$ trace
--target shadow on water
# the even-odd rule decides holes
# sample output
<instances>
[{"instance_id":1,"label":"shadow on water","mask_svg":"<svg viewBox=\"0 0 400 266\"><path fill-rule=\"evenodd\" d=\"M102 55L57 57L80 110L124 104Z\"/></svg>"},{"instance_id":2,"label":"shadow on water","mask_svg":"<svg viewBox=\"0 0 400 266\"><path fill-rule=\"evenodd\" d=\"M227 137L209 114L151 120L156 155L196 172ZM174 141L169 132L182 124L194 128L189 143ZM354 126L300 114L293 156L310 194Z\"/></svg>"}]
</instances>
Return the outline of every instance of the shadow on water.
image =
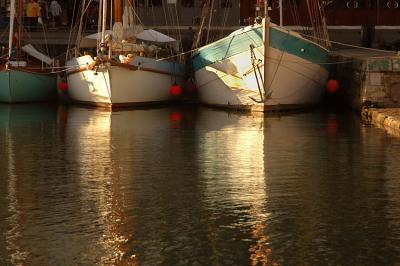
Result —
<instances>
[{"instance_id":1,"label":"shadow on water","mask_svg":"<svg viewBox=\"0 0 400 266\"><path fill-rule=\"evenodd\" d=\"M256 115L183 105L161 108L112 111L71 106L0 105L1 160L0 165L0 180L0 231L4 238L0 248L0 264L44 264L167 265L258 265L348 265L389 264L399 260L400 201L398 196L400 169L396 161L399 151L399 141L387 135L381 130L361 125L357 116L350 112L317 111Z\"/></svg>"}]
</instances>

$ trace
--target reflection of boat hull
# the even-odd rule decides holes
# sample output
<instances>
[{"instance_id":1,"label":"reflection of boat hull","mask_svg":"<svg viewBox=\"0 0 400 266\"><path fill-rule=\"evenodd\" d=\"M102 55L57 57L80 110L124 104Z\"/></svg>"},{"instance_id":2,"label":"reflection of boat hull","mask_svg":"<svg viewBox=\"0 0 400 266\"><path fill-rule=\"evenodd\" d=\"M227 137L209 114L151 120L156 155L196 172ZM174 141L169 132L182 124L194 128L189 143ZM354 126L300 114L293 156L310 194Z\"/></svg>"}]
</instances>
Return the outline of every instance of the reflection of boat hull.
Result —
<instances>
[{"instance_id":1,"label":"reflection of boat hull","mask_svg":"<svg viewBox=\"0 0 400 266\"><path fill-rule=\"evenodd\" d=\"M0 128L8 128L12 131L18 132L23 135L24 131L20 129L29 125L37 124L50 123L57 118L57 108L58 106L51 103L47 104L39 103L27 103L25 104L0 104Z\"/></svg>"},{"instance_id":2,"label":"reflection of boat hull","mask_svg":"<svg viewBox=\"0 0 400 266\"><path fill-rule=\"evenodd\" d=\"M328 51L320 46L302 37L298 34L273 25L270 29L270 46L268 50L267 73L265 95L263 86L264 72L263 56L264 52L263 41L263 28L260 24L241 29L222 39L201 48L193 56L193 62L200 101L206 104L243 109L287 109L319 103L329 72L323 64L329 62ZM265 103L260 102L265 97Z\"/></svg>"},{"instance_id":3,"label":"reflection of boat hull","mask_svg":"<svg viewBox=\"0 0 400 266\"><path fill-rule=\"evenodd\" d=\"M56 76L50 73L35 73L13 69L9 70L4 70L0 71L0 102L13 103L27 102L46 101L57 98L56 83Z\"/></svg>"},{"instance_id":4,"label":"reflection of boat hull","mask_svg":"<svg viewBox=\"0 0 400 266\"><path fill-rule=\"evenodd\" d=\"M100 106L127 106L144 105L171 101L175 99L170 93L170 88L175 82L182 86L183 82L183 74L173 70L176 63L169 63L163 62L164 68L158 69L156 68L148 69L145 64L142 68L133 65L117 64L111 64L107 63L103 65L95 66L91 69L87 66L95 63L90 56L84 56L70 60L67 65L72 66L84 66L77 70L73 70L68 73L69 95L73 101Z\"/></svg>"}]
</instances>

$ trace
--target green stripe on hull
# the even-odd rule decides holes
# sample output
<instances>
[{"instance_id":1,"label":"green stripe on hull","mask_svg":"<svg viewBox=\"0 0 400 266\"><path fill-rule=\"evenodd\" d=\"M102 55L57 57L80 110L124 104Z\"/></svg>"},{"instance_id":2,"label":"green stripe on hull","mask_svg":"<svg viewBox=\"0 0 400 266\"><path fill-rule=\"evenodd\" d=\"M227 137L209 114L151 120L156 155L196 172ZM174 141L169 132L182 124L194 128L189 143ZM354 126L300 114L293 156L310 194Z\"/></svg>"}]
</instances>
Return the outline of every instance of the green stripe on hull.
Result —
<instances>
[{"instance_id":1,"label":"green stripe on hull","mask_svg":"<svg viewBox=\"0 0 400 266\"><path fill-rule=\"evenodd\" d=\"M29 73L21 71L15 70L2 70L0 73L0 102L15 103L26 102L45 101L53 99L57 96L56 83L56 75L45 74Z\"/></svg>"},{"instance_id":2,"label":"green stripe on hull","mask_svg":"<svg viewBox=\"0 0 400 266\"><path fill-rule=\"evenodd\" d=\"M196 71L216 62L244 52L249 51L251 43L256 47L262 46L263 42L263 27L255 27L251 29L235 35L224 38L199 49L198 52L193 55L193 62L194 70ZM302 38L288 34L274 28L270 28L270 47L274 48L279 50L296 56L306 60L312 63L321 64L325 67L330 60L329 54L327 50L312 42Z\"/></svg>"},{"instance_id":3,"label":"green stripe on hull","mask_svg":"<svg viewBox=\"0 0 400 266\"><path fill-rule=\"evenodd\" d=\"M270 27L270 47L278 49L285 52L296 56L306 60L312 63L319 64L324 64L323 66L327 68L328 66L326 63L330 62L329 52L325 49L314 43L304 39L286 33Z\"/></svg>"}]
</instances>

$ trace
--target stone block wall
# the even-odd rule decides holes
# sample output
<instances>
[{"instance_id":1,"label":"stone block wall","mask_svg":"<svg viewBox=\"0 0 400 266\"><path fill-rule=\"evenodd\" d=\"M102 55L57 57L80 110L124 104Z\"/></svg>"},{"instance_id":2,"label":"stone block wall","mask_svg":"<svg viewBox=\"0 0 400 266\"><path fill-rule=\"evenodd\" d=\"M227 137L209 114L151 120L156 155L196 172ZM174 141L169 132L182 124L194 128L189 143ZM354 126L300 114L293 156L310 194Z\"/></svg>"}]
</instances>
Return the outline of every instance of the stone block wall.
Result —
<instances>
[{"instance_id":1,"label":"stone block wall","mask_svg":"<svg viewBox=\"0 0 400 266\"><path fill-rule=\"evenodd\" d=\"M350 62L337 67L334 75L341 85L342 89L349 104L353 108L359 110L364 106L389 108L394 107L400 107L400 57L384 57L356 58L350 59L347 57L338 56L335 60L338 62L347 60Z\"/></svg>"},{"instance_id":2,"label":"stone block wall","mask_svg":"<svg viewBox=\"0 0 400 266\"><path fill-rule=\"evenodd\" d=\"M400 112L399 108L363 108L361 114L363 120L372 124L377 127L385 129L389 133L398 137L400 137Z\"/></svg>"},{"instance_id":3,"label":"stone block wall","mask_svg":"<svg viewBox=\"0 0 400 266\"><path fill-rule=\"evenodd\" d=\"M374 106L379 107L400 107L400 58L387 57L389 58L373 58L365 59L366 63L366 73L361 96L362 98L361 103L370 103Z\"/></svg>"}]
</instances>

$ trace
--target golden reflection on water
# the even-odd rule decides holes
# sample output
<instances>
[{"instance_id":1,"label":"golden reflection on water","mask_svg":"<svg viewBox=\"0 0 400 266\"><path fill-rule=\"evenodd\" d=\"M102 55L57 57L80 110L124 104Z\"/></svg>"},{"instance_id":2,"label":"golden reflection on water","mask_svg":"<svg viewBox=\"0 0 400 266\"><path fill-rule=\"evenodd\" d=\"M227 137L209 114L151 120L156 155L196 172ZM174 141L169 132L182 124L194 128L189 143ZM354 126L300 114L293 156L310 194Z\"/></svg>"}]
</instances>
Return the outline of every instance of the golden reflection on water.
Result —
<instances>
[{"instance_id":1,"label":"golden reflection on water","mask_svg":"<svg viewBox=\"0 0 400 266\"><path fill-rule=\"evenodd\" d=\"M253 245L249 248L251 265L267 265L269 261L269 258L272 254L272 250L270 246L268 244L269 238L264 232L265 228L265 224L261 223L257 223L257 224L253 226L253 238L256 239L256 244ZM279 265L278 263L274 262L273 261L274 265Z\"/></svg>"},{"instance_id":2,"label":"golden reflection on water","mask_svg":"<svg viewBox=\"0 0 400 266\"><path fill-rule=\"evenodd\" d=\"M15 175L14 150L12 136L8 129L6 129L6 142L8 157L8 170L9 174L8 181L8 193L7 197L8 201L8 211L10 214L7 220L10 227L5 234L6 240L7 249L10 253L11 259L12 264L17 265L24 264L29 254L29 252L23 250L19 243L21 239L22 235L21 230L21 225L23 222L21 215L20 206L18 198L18 182L16 174Z\"/></svg>"},{"instance_id":3,"label":"golden reflection on water","mask_svg":"<svg viewBox=\"0 0 400 266\"><path fill-rule=\"evenodd\" d=\"M262 118L201 108L190 113L190 119L175 109L162 109L113 112L81 108L70 108L56 119L51 110L44 109L34 115L26 115L32 110L14 107L14 119L7 120L0 116L1 151L0 173L7 177L1 180L2 222L0 226L5 244L0 246L0 264L31 265L89 264L112 265L160 264L167 265L211 264L238 265L278 265L283 262L293 265L301 263L322 264L328 260L338 265L347 261L359 263L394 261L398 260L398 247L395 242L400 232L398 222L400 206L397 195L400 168L396 159L399 149L399 142L379 129L359 128L357 123L319 114ZM352 259L339 254L357 254ZM7 111L0 107L0 114L7 116Z\"/></svg>"},{"instance_id":4,"label":"golden reflection on water","mask_svg":"<svg viewBox=\"0 0 400 266\"><path fill-rule=\"evenodd\" d=\"M77 161L85 162L80 169L82 196L94 194L88 181L94 177L103 188L97 191L97 209L101 212L104 225L104 230L101 242L106 253L102 257L100 261L105 264L126 265L137 265L137 254L132 253L132 245L128 241L134 242L131 235L124 232L124 224L129 223L133 225L134 221L127 221L124 205L124 196L121 190L120 185L122 176L133 176L123 173L128 170L117 163L126 156L133 156L122 152L125 147L120 147L121 143L128 145L132 140L132 132L149 130L148 125L158 120L157 127L169 127L168 115L165 120L156 112L139 113L134 111L112 113L107 111L93 110L75 108L69 111L68 123L74 123L74 134L79 137ZM223 188L233 192L224 197L224 205L241 206L246 203L251 207L247 215L251 218L252 237L255 244L249 246L249 259L252 265L267 263L272 251L268 244L269 238L265 233L268 217L264 212L267 199L264 175L264 133L263 118L240 114L233 114L204 109L198 114L196 124L197 129L205 132L204 138L205 142L199 145L199 155L203 158L213 158L220 155L226 156L222 160L229 163L222 164L219 160L204 161L199 167L205 172L204 177L214 176L215 172L222 171L225 177L221 179L206 179L207 186L204 193L205 204L221 199L218 188ZM217 263L222 252L218 250L217 242L221 241L210 216L208 227L208 239L213 251L211 260ZM230 225L235 226L243 227L239 220ZM225 139L219 145L215 145L217 139ZM113 142L113 137L118 138L118 142ZM121 133L122 124L123 130L130 133ZM104 165L113 166L107 169ZM82 202L88 201L82 197Z\"/></svg>"},{"instance_id":5,"label":"golden reflection on water","mask_svg":"<svg viewBox=\"0 0 400 266\"><path fill-rule=\"evenodd\" d=\"M217 190L221 188L231 192L223 196L226 205L239 207L245 205L249 205L248 215L250 220L251 235L253 239L248 250L250 265L266 265L270 263L269 258L272 254L272 249L269 245L269 236L265 234L268 223L268 213L265 213L268 199L265 176L264 149L264 116L221 112L203 109L197 120L197 125L200 130L206 130L205 141L199 149L202 157L211 159L200 166L205 172L205 176L215 177L215 173L224 172L224 179L211 179L207 180L208 187L206 189L204 198L209 200L208 205L220 200L216 197L225 192ZM213 226L209 226L209 239L211 244L216 241L216 236ZM242 221L233 221L230 226L236 226L243 227ZM214 253L218 254L214 243ZM275 259L272 265L278 265ZM219 143L221 139L225 140Z\"/></svg>"},{"instance_id":6,"label":"golden reflection on water","mask_svg":"<svg viewBox=\"0 0 400 266\"><path fill-rule=\"evenodd\" d=\"M172 119L168 110L128 111L115 112L75 107L59 111L63 118L58 119L59 127L66 131L61 134L68 139L64 159L73 163L77 194L79 198L79 205L73 207L84 211L91 210L93 217L99 217L97 223L102 231L93 247L103 251L97 261L104 265L138 265L138 253L133 247L138 241L127 228L127 224L132 228L140 230L127 209L127 205L131 208L136 203L126 200L122 184L131 184L137 174L146 175L145 170L139 168L138 173L134 172L132 164L150 162L152 158L142 158L143 154L136 154L131 146L138 140L134 137L139 135L147 141L146 137L150 134L150 140L159 142L153 146L170 147L172 142L177 151L182 154L175 157L183 161L185 157L182 140L178 132L181 117ZM195 150L198 160L196 167L201 169L202 196L199 200L203 201L207 212L221 206L245 211L221 226L234 227L239 231L250 228L250 232L242 232L251 237L248 247L250 264L254 265L270 263L270 258L274 253L269 245L270 239L266 232L269 214L265 213L268 200L265 176L264 131L264 118L206 109L201 109L196 115L196 133L202 137ZM18 243L21 236L21 214L17 194L17 179L14 173L13 142L11 135L7 135L9 170L8 189L10 230L6 234L8 249L12 255L12 262L16 264L25 262L29 255ZM220 243L224 241L219 231L220 224L214 223L219 214L211 212L206 226L208 243L212 250L211 261L218 263L225 256ZM167 250L169 242L162 238L156 230L152 233L150 243L155 246L152 259L165 255L158 250ZM155 217L161 217L166 210L159 206L147 205L160 214ZM172 229L162 226L157 229L164 230ZM157 200L148 204L160 204ZM68 210L59 215L68 215ZM157 239L165 242L156 244ZM240 215L246 216L245 220L241 219ZM129 162L122 165L122 161Z\"/></svg>"},{"instance_id":7,"label":"golden reflection on water","mask_svg":"<svg viewBox=\"0 0 400 266\"><path fill-rule=\"evenodd\" d=\"M79 164L80 169L81 195L81 202L89 202L93 200L93 195L96 195L96 201L97 211L101 214L103 227L103 233L99 242L102 243L103 249L105 251L99 260L100 264L113 265L135 265L136 261L135 254L130 254L127 258L125 255L127 249L125 244L131 236L124 233L123 227L126 222L126 216L124 208L124 200L123 195L120 190L120 171L118 165L116 165L117 158L113 158L113 151L121 147L114 147L112 141L112 121L113 113L110 111L95 109L73 108L68 111L67 125L71 124L72 128L70 137L76 137L78 148L74 147L77 152L75 160L79 162L84 162ZM93 188L94 183L98 188Z\"/></svg>"},{"instance_id":8,"label":"golden reflection on water","mask_svg":"<svg viewBox=\"0 0 400 266\"><path fill-rule=\"evenodd\" d=\"M163 109L147 110L130 110L114 112L95 109L71 108L68 113L67 126L71 124L70 138L76 138L78 144L72 149L76 152L73 156L75 161L79 162L79 175L81 179L81 202L90 202L95 193L97 210L101 214L103 226L103 233L100 241L105 251L100 260L101 264L124 265L135 265L137 261L137 255L133 249L133 245L137 244L131 233L126 232L126 224L134 227L135 221L127 217L126 203L131 206L133 202L127 203L122 190L123 183L131 184L137 175L146 173L134 172L131 167L135 165L135 160L144 156L143 154L138 154L133 148L138 137L149 136L161 142L169 140L160 135L160 129L164 130L171 126L168 111ZM147 163L151 164L151 158L148 159ZM97 188L92 187L95 183Z\"/></svg>"}]
</instances>

